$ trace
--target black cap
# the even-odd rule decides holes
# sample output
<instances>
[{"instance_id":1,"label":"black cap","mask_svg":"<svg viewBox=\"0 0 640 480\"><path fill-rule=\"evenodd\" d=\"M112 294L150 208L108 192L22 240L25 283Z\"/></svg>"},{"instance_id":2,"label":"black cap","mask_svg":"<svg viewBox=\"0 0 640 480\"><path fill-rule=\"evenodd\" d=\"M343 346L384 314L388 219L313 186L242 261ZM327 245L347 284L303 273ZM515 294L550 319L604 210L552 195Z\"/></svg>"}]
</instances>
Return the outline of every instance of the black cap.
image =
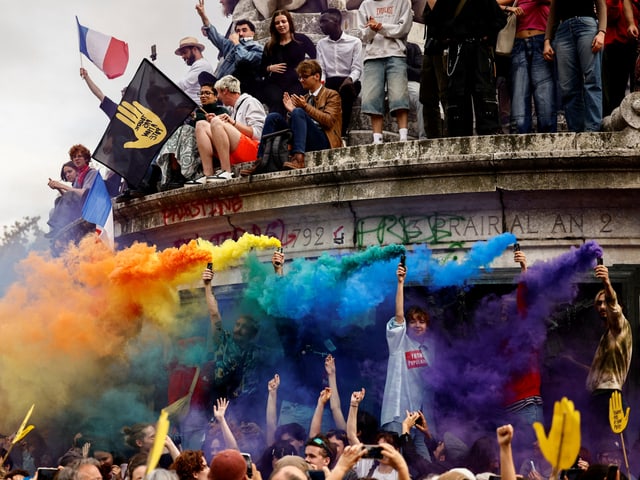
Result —
<instances>
[{"instance_id":1,"label":"black cap","mask_svg":"<svg viewBox=\"0 0 640 480\"><path fill-rule=\"evenodd\" d=\"M217 79L214 75L206 71L202 71L198 76L198 81L199 85L213 85L216 83Z\"/></svg>"}]
</instances>

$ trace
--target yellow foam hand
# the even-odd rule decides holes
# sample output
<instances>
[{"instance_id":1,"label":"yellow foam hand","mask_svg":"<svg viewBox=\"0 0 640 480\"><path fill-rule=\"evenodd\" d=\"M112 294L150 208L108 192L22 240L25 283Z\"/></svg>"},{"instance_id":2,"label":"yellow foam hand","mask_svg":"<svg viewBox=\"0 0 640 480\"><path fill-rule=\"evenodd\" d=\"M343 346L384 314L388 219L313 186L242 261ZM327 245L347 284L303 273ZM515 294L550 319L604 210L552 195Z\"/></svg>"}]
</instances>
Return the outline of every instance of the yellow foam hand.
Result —
<instances>
[{"instance_id":1,"label":"yellow foam hand","mask_svg":"<svg viewBox=\"0 0 640 480\"><path fill-rule=\"evenodd\" d=\"M26 435L32 431L35 427L34 425L29 425L23 429L20 433L21 434L16 434L14 439L12 443L17 443L27 436Z\"/></svg>"},{"instance_id":2,"label":"yellow foam hand","mask_svg":"<svg viewBox=\"0 0 640 480\"><path fill-rule=\"evenodd\" d=\"M581 443L580 426L580 412L575 410L573 402L564 397L561 401L555 402L551 428L548 437L545 433L544 426L540 423L536 421L533 425L540 447L540 449L547 460L553 467L556 472L560 470L567 469L571 467L578 455Z\"/></svg>"},{"instance_id":3,"label":"yellow foam hand","mask_svg":"<svg viewBox=\"0 0 640 480\"><path fill-rule=\"evenodd\" d=\"M155 469L165 446L165 442L169 429L168 412L164 409L162 409L156 427L156 431L154 443L149 453L147 467L147 475Z\"/></svg>"},{"instance_id":4,"label":"yellow foam hand","mask_svg":"<svg viewBox=\"0 0 640 480\"><path fill-rule=\"evenodd\" d=\"M15 444L27 435L34 427L30 424L27 428L27 423L33 412L35 405L36 404L32 404L16 433L14 438L11 444Z\"/></svg>"},{"instance_id":5,"label":"yellow foam hand","mask_svg":"<svg viewBox=\"0 0 640 480\"><path fill-rule=\"evenodd\" d=\"M609 402L609 420L612 431L617 434L622 432L626 429L628 422L630 410L628 406L625 413L623 410L622 399L620 392L614 391L611 396Z\"/></svg>"},{"instance_id":6,"label":"yellow foam hand","mask_svg":"<svg viewBox=\"0 0 640 480\"><path fill-rule=\"evenodd\" d=\"M116 118L132 129L137 140L126 142L123 148L131 148L140 149L147 148L162 142L167 133L166 128L161 119L151 110L136 101L132 103L124 101L117 108Z\"/></svg>"}]
</instances>

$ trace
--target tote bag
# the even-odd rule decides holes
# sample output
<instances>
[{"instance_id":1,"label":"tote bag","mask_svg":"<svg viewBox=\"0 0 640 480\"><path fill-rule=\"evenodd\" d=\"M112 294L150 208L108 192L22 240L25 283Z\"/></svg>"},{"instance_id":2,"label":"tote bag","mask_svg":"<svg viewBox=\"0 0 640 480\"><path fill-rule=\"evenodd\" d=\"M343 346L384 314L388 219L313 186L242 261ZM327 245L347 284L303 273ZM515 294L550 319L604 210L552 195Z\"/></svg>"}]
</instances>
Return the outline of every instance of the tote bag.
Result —
<instances>
[{"instance_id":1,"label":"tote bag","mask_svg":"<svg viewBox=\"0 0 640 480\"><path fill-rule=\"evenodd\" d=\"M495 52L499 55L503 55L507 56L510 55L513 47L516 33L517 18L514 12L508 14L506 26L498 33ZM518 2L514 2L514 7Z\"/></svg>"}]
</instances>

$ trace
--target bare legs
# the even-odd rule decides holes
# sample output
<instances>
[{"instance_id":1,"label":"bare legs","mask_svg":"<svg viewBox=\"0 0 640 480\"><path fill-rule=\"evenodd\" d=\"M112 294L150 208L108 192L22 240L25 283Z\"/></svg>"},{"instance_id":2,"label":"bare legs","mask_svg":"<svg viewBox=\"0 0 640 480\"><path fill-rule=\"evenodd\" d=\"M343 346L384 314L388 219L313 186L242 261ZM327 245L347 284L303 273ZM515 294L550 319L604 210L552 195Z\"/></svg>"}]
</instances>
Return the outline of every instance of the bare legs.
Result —
<instances>
[{"instance_id":1,"label":"bare legs","mask_svg":"<svg viewBox=\"0 0 640 480\"><path fill-rule=\"evenodd\" d=\"M214 175L213 160L214 154L219 159L222 169L231 173L230 153L236 149L240 141L241 133L231 123L225 122L215 116L209 124L205 121L200 121L196 123L196 140L203 168L204 175L209 176Z\"/></svg>"}]
</instances>

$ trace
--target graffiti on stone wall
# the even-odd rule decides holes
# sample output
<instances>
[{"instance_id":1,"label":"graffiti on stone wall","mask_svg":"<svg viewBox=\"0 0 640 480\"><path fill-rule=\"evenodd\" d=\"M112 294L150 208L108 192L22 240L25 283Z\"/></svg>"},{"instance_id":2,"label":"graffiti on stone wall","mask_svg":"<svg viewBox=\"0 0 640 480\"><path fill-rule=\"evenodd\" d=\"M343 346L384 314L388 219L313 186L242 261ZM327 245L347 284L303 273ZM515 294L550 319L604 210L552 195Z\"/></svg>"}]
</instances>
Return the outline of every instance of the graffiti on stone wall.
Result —
<instances>
[{"instance_id":1,"label":"graffiti on stone wall","mask_svg":"<svg viewBox=\"0 0 640 480\"><path fill-rule=\"evenodd\" d=\"M501 233L501 221L498 215L486 215L465 217L457 214L437 213L432 214L419 216L390 215L366 217L356 220L356 246L360 248L371 244L373 235L377 244L401 243L406 244L423 243L432 244L447 243L471 236L477 238L496 235Z\"/></svg>"},{"instance_id":2,"label":"graffiti on stone wall","mask_svg":"<svg viewBox=\"0 0 640 480\"><path fill-rule=\"evenodd\" d=\"M190 236L176 239L172 241L175 246L179 246L193 239L204 238L217 245L228 239L236 239L246 232L256 235L265 235L279 239L285 248L299 251L328 249L353 246L360 248L372 245L384 245L393 243L438 245L450 251L449 256L453 256L466 242L480 240L509 231L520 237L542 236L551 237L584 236L588 232L605 234L613 231L613 215L599 212L594 215L584 215L580 213L571 213L536 215L521 213L510 215L504 220L500 214L464 215L453 213L434 212L426 215L381 215L356 218L354 225L339 220L332 222L291 223L279 218L268 222L237 226L232 225L227 229L213 233L197 232ZM242 200L239 196L225 199L215 199L184 204L163 211L165 226L182 220L224 215L236 212L242 208Z\"/></svg>"},{"instance_id":3,"label":"graffiti on stone wall","mask_svg":"<svg viewBox=\"0 0 640 480\"><path fill-rule=\"evenodd\" d=\"M236 240L245 233L250 233L256 235L263 235L278 238L284 247L292 249L296 248L301 249L314 248L312 249L332 248L336 245L343 245L345 238L343 225L339 226L333 230L320 225L297 225L289 226L281 219L277 219L263 225L253 224L243 227L236 227L210 235L202 235L196 232L192 236L175 239L172 243L176 248L194 239L203 238L214 244L219 244L228 239Z\"/></svg>"},{"instance_id":4,"label":"graffiti on stone wall","mask_svg":"<svg viewBox=\"0 0 640 480\"><path fill-rule=\"evenodd\" d=\"M234 196L220 198L216 197L197 200L172 205L162 210L163 223L165 226L174 224L189 220L212 217L222 216L239 212L242 208L243 204L242 198L238 195Z\"/></svg>"}]
</instances>

